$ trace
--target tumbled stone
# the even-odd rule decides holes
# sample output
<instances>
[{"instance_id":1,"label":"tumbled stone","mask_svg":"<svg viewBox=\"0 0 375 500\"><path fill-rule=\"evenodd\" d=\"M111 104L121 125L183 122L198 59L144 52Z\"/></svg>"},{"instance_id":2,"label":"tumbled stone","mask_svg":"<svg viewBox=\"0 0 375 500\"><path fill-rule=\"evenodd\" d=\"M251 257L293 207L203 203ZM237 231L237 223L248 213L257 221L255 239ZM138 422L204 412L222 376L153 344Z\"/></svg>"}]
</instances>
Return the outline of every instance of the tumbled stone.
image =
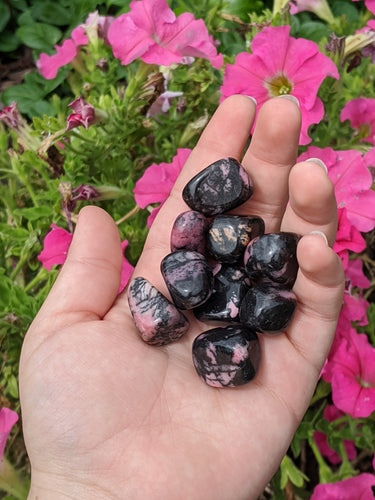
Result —
<instances>
[{"instance_id":1,"label":"tumbled stone","mask_svg":"<svg viewBox=\"0 0 375 500\"><path fill-rule=\"evenodd\" d=\"M213 271L201 253L181 250L169 254L161 261L161 271L173 301L178 309L190 309L196 307L206 301L210 296L213 290Z\"/></svg>"},{"instance_id":2,"label":"tumbled stone","mask_svg":"<svg viewBox=\"0 0 375 500\"><path fill-rule=\"evenodd\" d=\"M207 237L207 250L213 258L220 262L229 263L242 262L245 250L250 241L256 237L264 234L264 220L258 217L248 216L224 215L218 215L213 218L210 224Z\"/></svg>"},{"instance_id":3,"label":"tumbled stone","mask_svg":"<svg viewBox=\"0 0 375 500\"><path fill-rule=\"evenodd\" d=\"M244 169L236 159L232 158L224 158L213 163L200 172L187 183L183 190L182 196L184 200L191 209L198 211L207 216L211 216L228 211L240 205L250 198L253 192L252 182Z\"/></svg>"},{"instance_id":4,"label":"tumbled stone","mask_svg":"<svg viewBox=\"0 0 375 500\"><path fill-rule=\"evenodd\" d=\"M255 331L249 329L241 325L233 325L223 328L217 328L204 332L194 339L192 351L193 357L193 362L197 372L204 382L209 385L215 387L233 387L240 386L249 382L254 378L259 369L261 358L261 352L259 340Z\"/></svg>"},{"instance_id":5,"label":"tumbled stone","mask_svg":"<svg viewBox=\"0 0 375 500\"><path fill-rule=\"evenodd\" d=\"M278 233L268 233L251 240L245 251L244 258L245 268L248 275L252 280L256 280L266 278L290 288L293 286L297 276L298 268L298 263L296 255L297 244L300 238L296 233L283 232Z\"/></svg>"},{"instance_id":6,"label":"tumbled stone","mask_svg":"<svg viewBox=\"0 0 375 500\"><path fill-rule=\"evenodd\" d=\"M261 282L248 290L241 303L239 317L242 324L247 326L260 333L276 334L281 332L289 326L296 308L296 296L291 290L268 282Z\"/></svg>"},{"instance_id":7,"label":"tumbled stone","mask_svg":"<svg viewBox=\"0 0 375 500\"><path fill-rule=\"evenodd\" d=\"M213 269L214 277L214 291L208 300L198 307L193 310L195 317L201 321L212 321L239 322L239 306L241 301L249 287L249 281L243 267L233 265L219 264Z\"/></svg>"},{"instance_id":8,"label":"tumbled stone","mask_svg":"<svg viewBox=\"0 0 375 500\"><path fill-rule=\"evenodd\" d=\"M136 326L142 338L146 343L158 346L165 345L175 341L182 337L187 331L189 327L189 323L185 316L145 278L141 277L136 277L130 284L128 290L128 300L130 309Z\"/></svg>"},{"instance_id":9,"label":"tumbled stone","mask_svg":"<svg viewBox=\"0 0 375 500\"><path fill-rule=\"evenodd\" d=\"M196 251L202 254L205 254L206 244L206 238L208 227L208 220L204 215L196 211L190 210L180 214L175 221L171 233L170 247L172 252L179 250L185 250Z\"/></svg>"}]
</instances>

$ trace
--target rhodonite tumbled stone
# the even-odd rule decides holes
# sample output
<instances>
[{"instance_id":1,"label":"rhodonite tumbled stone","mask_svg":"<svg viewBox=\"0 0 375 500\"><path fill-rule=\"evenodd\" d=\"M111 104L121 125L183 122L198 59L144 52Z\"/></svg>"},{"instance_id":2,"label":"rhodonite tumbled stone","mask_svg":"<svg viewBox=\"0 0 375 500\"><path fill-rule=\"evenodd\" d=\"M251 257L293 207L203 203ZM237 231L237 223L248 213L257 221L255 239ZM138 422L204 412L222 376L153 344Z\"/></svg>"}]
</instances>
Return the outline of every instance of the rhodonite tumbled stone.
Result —
<instances>
[{"instance_id":1,"label":"rhodonite tumbled stone","mask_svg":"<svg viewBox=\"0 0 375 500\"><path fill-rule=\"evenodd\" d=\"M190 208L200 212L207 216L211 216L228 211L240 205L250 198L253 192L253 186L249 177L240 163L235 158L224 158L213 163L200 172L189 181L184 188L182 195L184 200Z\"/></svg>"},{"instance_id":2,"label":"rhodonite tumbled stone","mask_svg":"<svg viewBox=\"0 0 375 500\"><path fill-rule=\"evenodd\" d=\"M190 210L180 214L175 221L171 233L170 247L172 252L179 250L187 250L196 251L202 254L205 254L206 244L206 238L208 227L208 220L204 215L196 211Z\"/></svg>"},{"instance_id":3,"label":"rhodonite tumbled stone","mask_svg":"<svg viewBox=\"0 0 375 500\"><path fill-rule=\"evenodd\" d=\"M273 334L279 333L287 328L291 321L296 307L296 295L289 289L266 282L262 282L249 289L242 301L240 307L240 323L259 332Z\"/></svg>"},{"instance_id":4,"label":"rhodonite tumbled stone","mask_svg":"<svg viewBox=\"0 0 375 500\"><path fill-rule=\"evenodd\" d=\"M239 306L241 301L249 287L249 280L243 268L237 265L218 264L213 270L214 276L214 291L208 300L203 304L193 310L195 317L201 321L214 321L239 322Z\"/></svg>"},{"instance_id":5,"label":"rhodonite tumbled stone","mask_svg":"<svg viewBox=\"0 0 375 500\"><path fill-rule=\"evenodd\" d=\"M212 270L202 254L194 251L186 251L180 250L169 254L161 261L161 271L173 301L178 309L191 309L205 302L210 296L213 290L213 275Z\"/></svg>"},{"instance_id":6,"label":"rhodonite tumbled stone","mask_svg":"<svg viewBox=\"0 0 375 500\"><path fill-rule=\"evenodd\" d=\"M168 344L181 338L187 331L189 327L189 323L185 316L145 278L141 277L137 277L131 283L128 290L128 300L130 309L136 326L141 335L141 337L146 343L159 346Z\"/></svg>"},{"instance_id":7,"label":"rhodonite tumbled stone","mask_svg":"<svg viewBox=\"0 0 375 500\"><path fill-rule=\"evenodd\" d=\"M210 254L215 259L220 262L229 263L242 262L244 253L247 246L252 239L256 237L264 234L264 221L260 217L228 215L217 215L212 220L208 231L207 244L207 249Z\"/></svg>"},{"instance_id":8,"label":"rhodonite tumbled stone","mask_svg":"<svg viewBox=\"0 0 375 500\"><path fill-rule=\"evenodd\" d=\"M204 382L213 387L234 387L243 385L252 380L258 372L261 358L261 352L259 340L255 332L241 325L232 325L224 328L216 328L200 334L194 341L192 350L193 358L193 362L197 372Z\"/></svg>"},{"instance_id":9,"label":"rhodonite tumbled stone","mask_svg":"<svg viewBox=\"0 0 375 500\"><path fill-rule=\"evenodd\" d=\"M244 261L247 274L253 280L268 278L275 282L291 288L295 281L298 270L298 263L296 255L297 244L300 237L296 233L283 232L278 233L269 233L253 239L246 248L244 256Z\"/></svg>"}]
</instances>

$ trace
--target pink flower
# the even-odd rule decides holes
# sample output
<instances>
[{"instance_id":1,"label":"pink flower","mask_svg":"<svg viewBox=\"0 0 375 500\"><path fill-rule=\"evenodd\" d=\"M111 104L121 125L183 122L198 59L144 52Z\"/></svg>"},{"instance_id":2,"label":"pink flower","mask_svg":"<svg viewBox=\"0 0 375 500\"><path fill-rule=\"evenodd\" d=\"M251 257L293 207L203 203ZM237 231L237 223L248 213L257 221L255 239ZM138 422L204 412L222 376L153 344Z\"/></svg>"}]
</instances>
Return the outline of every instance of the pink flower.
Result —
<instances>
[{"instance_id":1,"label":"pink flower","mask_svg":"<svg viewBox=\"0 0 375 500\"><path fill-rule=\"evenodd\" d=\"M367 152L364 156L364 162L367 167L368 167L373 179L374 182L375 180L375 148L371 148L371 150Z\"/></svg>"},{"instance_id":2,"label":"pink flower","mask_svg":"<svg viewBox=\"0 0 375 500\"><path fill-rule=\"evenodd\" d=\"M7 127L16 131L20 131L24 127L26 126L26 123L22 117L18 109L17 102L13 101L10 105L4 108L0 113L0 119Z\"/></svg>"},{"instance_id":3,"label":"pink flower","mask_svg":"<svg viewBox=\"0 0 375 500\"><path fill-rule=\"evenodd\" d=\"M335 151L330 148L321 149L312 145L299 158L299 162L314 157L319 158L326 164L329 176L335 186L335 194L339 209L345 206L347 219L360 231L366 232L372 230L375 226L375 192L371 189L372 183L372 177L360 152L355 150Z\"/></svg>"},{"instance_id":4,"label":"pink flower","mask_svg":"<svg viewBox=\"0 0 375 500\"><path fill-rule=\"evenodd\" d=\"M14 424L18 421L18 417L17 413L10 409L3 407L0 411L0 461L3 455L7 439Z\"/></svg>"},{"instance_id":5,"label":"pink flower","mask_svg":"<svg viewBox=\"0 0 375 500\"><path fill-rule=\"evenodd\" d=\"M152 211L148 220L148 227L150 227L158 211L169 195L171 190L189 155L192 150L185 148L179 148L171 163L153 164L147 168L142 177L137 181L133 191L136 203L142 208L155 203L160 203L161 205Z\"/></svg>"},{"instance_id":6,"label":"pink flower","mask_svg":"<svg viewBox=\"0 0 375 500\"><path fill-rule=\"evenodd\" d=\"M95 120L95 109L91 104L87 103L80 96L67 106L72 108L74 112L68 116L67 120L67 124L66 131L79 126L82 125L87 129Z\"/></svg>"},{"instance_id":7,"label":"pink flower","mask_svg":"<svg viewBox=\"0 0 375 500\"><path fill-rule=\"evenodd\" d=\"M38 256L39 260L46 269L50 271L54 265L62 264L65 262L69 247L73 237L72 234L54 224L50 224L52 229L46 236L44 240L44 247L42 251Z\"/></svg>"},{"instance_id":8,"label":"pink flower","mask_svg":"<svg viewBox=\"0 0 375 500\"><path fill-rule=\"evenodd\" d=\"M158 117L156 116L160 114L165 114L169 111L172 99L183 96L183 92L177 91L169 91L167 90L161 94L151 106L147 116Z\"/></svg>"},{"instance_id":9,"label":"pink flower","mask_svg":"<svg viewBox=\"0 0 375 500\"><path fill-rule=\"evenodd\" d=\"M346 269L345 272L346 277L350 280L351 285L364 289L368 288L370 286L370 282L368 278L364 275L363 270L363 265L361 259L357 259L353 260L350 260Z\"/></svg>"},{"instance_id":10,"label":"pink flower","mask_svg":"<svg viewBox=\"0 0 375 500\"><path fill-rule=\"evenodd\" d=\"M360 140L369 142L375 145L375 99L371 98L358 98L347 102L341 112L340 117L341 121L349 120L352 127L353 128L357 129L360 136Z\"/></svg>"},{"instance_id":11,"label":"pink flower","mask_svg":"<svg viewBox=\"0 0 375 500\"><path fill-rule=\"evenodd\" d=\"M360 232L348 220L346 213L347 211L345 207L338 208L338 228L335 243L333 249L339 254L343 261L345 270L347 266L348 256L347 250L351 250L358 253L362 251L366 247L366 243Z\"/></svg>"},{"instance_id":12,"label":"pink flower","mask_svg":"<svg viewBox=\"0 0 375 500\"><path fill-rule=\"evenodd\" d=\"M114 56L120 59L122 64L126 65L138 58L147 63L168 66L173 63L180 63L184 56L190 56L208 59L214 67L219 69L223 63L223 56L217 53L213 38L209 35L203 20L196 20L191 13L186 12L176 17L174 13L169 7L166 0L145 0L137 1L133 0L130 4L130 12L119 16L111 25L107 34L112 47Z\"/></svg>"},{"instance_id":13,"label":"pink flower","mask_svg":"<svg viewBox=\"0 0 375 500\"><path fill-rule=\"evenodd\" d=\"M322 455L326 457L331 463L335 465L339 464L342 460L340 456L329 446L326 434L317 430L314 434L314 439ZM327 405L324 410L323 416L328 422L332 422L345 414L332 405ZM354 460L357 454L355 449L354 442L349 440L344 440L343 443L349 460Z\"/></svg>"},{"instance_id":14,"label":"pink flower","mask_svg":"<svg viewBox=\"0 0 375 500\"><path fill-rule=\"evenodd\" d=\"M43 250L38 257L44 267L45 267L49 272L54 265L64 264L73 236L74 235L54 224L51 225L52 230L47 234L44 240L44 246ZM126 259L124 253L125 250L128 245L128 241L124 240L121 245L123 255L121 275L121 281L118 293L120 293L125 287L134 269L134 268Z\"/></svg>"},{"instance_id":15,"label":"pink flower","mask_svg":"<svg viewBox=\"0 0 375 500\"><path fill-rule=\"evenodd\" d=\"M121 245L122 250L123 254L122 268L121 275L121 281L118 293L120 293L125 287L129 281L130 278L133 272L134 268L126 259L125 256L125 250L128 245L128 241L124 240Z\"/></svg>"},{"instance_id":16,"label":"pink flower","mask_svg":"<svg viewBox=\"0 0 375 500\"><path fill-rule=\"evenodd\" d=\"M302 38L296 39L289 36L290 26L267 27L255 36L251 44L252 54L245 52L238 54L234 65L228 64L225 69L223 84L221 88L223 99L233 94L242 94L254 97L258 103L258 109L268 99L275 96L290 94L294 96L299 100L302 116L302 128L300 138L300 144L308 144L311 140L308 135L308 127L314 123L319 123L323 116L324 110L322 102L316 95L323 80L328 76L339 79L337 68L327 56L319 52L318 46L313 42Z\"/></svg>"},{"instance_id":17,"label":"pink flower","mask_svg":"<svg viewBox=\"0 0 375 500\"><path fill-rule=\"evenodd\" d=\"M45 53L40 54L39 58L36 63L37 69L42 76L47 79L52 79L56 77L58 69L73 61L77 54L80 46L88 43L88 40L84 32L83 28L76 28L72 33L72 39L68 39L63 42L61 46L55 45L56 54L52 55L48 55Z\"/></svg>"},{"instance_id":18,"label":"pink flower","mask_svg":"<svg viewBox=\"0 0 375 500\"><path fill-rule=\"evenodd\" d=\"M375 484L375 476L368 473L362 473L355 477L350 478L334 483L319 484L315 488L310 500L373 500L374 498L372 488Z\"/></svg>"},{"instance_id":19,"label":"pink flower","mask_svg":"<svg viewBox=\"0 0 375 500\"><path fill-rule=\"evenodd\" d=\"M350 328L340 339L336 349L330 357L323 373L323 379L332 384L332 399L335 406L339 409L355 418L364 417L368 417L375 409L375 348L370 345L366 335L356 333L355 329Z\"/></svg>"}]
</instances>

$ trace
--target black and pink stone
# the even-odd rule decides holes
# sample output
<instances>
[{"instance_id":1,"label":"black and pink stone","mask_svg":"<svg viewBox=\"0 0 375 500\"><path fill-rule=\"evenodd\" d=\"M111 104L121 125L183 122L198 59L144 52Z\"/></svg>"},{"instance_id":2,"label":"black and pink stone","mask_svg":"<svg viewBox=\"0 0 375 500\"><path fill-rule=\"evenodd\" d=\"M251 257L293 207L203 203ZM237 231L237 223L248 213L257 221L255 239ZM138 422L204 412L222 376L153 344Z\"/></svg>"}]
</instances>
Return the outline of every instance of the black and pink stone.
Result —
<instances>
[{"instance_id":1,"label":"black and pink stone","mask_svg":"<svg viewBox=\"0 0 375 500\"><path fill-rule=\"evenodd\" d=\"M201 305L197 307L193 310L195 317L202 322L206 321L219 322L239 322L239 307L242 299L249 288L250 284L249 280L243 268L238 265L219 264L213 269L214 279L213 292L209 299Z\"/></svg>"},{"instance_id":2,"label":"black and pink stone","mask_svg":"<svg viewBox=\"0 0 375 500\"><path fill-rule=\"evenodd\" d=\"M212 270L203 255L198 252L180 250L169 254L161 261L161 271L164 279L174 303L180 309L191 309L198 306L206 301L212 293L214 280Z\"/></svg>"},{"instance_id":3,"label":"black and pink stone","mask_svg":"<svg viewBox=\"0 0 375 500\"><path fill-rule=\"evenodd\" d=\"M230 215L217 215L212 220L209 227L207 238L207 249L210 255L219 262L228 263L242 262L245 250L250 241L256 237L264 234L265 225L263 220L259 217Z\"/></svg>"},{"instance_id":4,"label":"black and pink stone","mask_svg":"<svg viewBox=\"0 0 375 500\"><path fill-rule=\"evenodd\" d=\"M189 328L189 323L185 316L145 278L141 277L137 277L130 283L128 291L128 300L130 309L136 326L139 332L141 337L146 343L158 346L166 345L179 339L186 333Z\"/></svg>"},{"instance_id":5,"label":"black and pink stone","mask_svg":"<svg viewBox=\"0 0 375 500\"><path fill-rule=\"evenodd\" d=\"M205 383L213 387L235 387L243 385L251 381L256 375L259 369L261 357L261 352L259 340L255 331L249 329L241 325L231 325L227 327L209 330L199 335L194 341L192 349L193 361L196 371Z\"/></svg>"},{"instance_id":6,"label":"black and pink stone","mask_svg":"<svg viewBox=\"0 0 375 500\"><path fill-rule=\"evenodd\" d=\"M295 294L290 289L268 282L260 282L253 287L249 289L241 302L239 315L241 324L245 325L259 333L277 334L280 333L288 327L293 317L297 303Z\"/></svg>"},{"instance_id":7,"label":"black and pink stone","mask_svg":"<svg viewBox=\"0 0 375 500\"><path fill-rule=\"evenodd\" d=\"M177 217L172 228L171 235L170 246L172 252L179 250L187 250L196 251L204 255L206 248L206 238L209 224L207 218L199 212L193 210L189 210L182 213Z\"/></svg>"},{"instance_id":8,"label":"black and pink stone","mask_svg":"<svg viewBox=\"0 0 375 500\"><path fill-rule=\"evenodd\" d=\"M252 182L248 175L240 163L235 158L224 158L213 163L200 172L187 183L183 190L182 196L184 200L191 209L202 213L207 216L212 216L226 212L240 205L249 199L253 193L253 187Z\"/></svg>"},{"instance_id":9,"label":"black and pink stone","mask_svg":"<svg viewBox=\"0 0 375 500\"><path fill-rule=\"evenodd\" d=\"M245 251L244 258L245 268L248 275L252 280L255 280L267 278L274 282L282 284L287 287L292 288L296 279L298 270L298 263L296 255L297 244L300 238L298 234L287 232L282 232L278 233L268 233L251 240Z\"/></svg>"}]
</instances>

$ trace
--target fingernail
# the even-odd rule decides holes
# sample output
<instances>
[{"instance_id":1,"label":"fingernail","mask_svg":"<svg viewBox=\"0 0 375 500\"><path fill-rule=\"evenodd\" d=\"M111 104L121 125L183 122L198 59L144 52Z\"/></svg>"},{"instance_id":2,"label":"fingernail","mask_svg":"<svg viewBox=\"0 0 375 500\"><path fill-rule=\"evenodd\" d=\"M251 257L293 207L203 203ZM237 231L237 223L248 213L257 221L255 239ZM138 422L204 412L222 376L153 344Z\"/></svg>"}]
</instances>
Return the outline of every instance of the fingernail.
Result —
<instances>
[{"instance_id":1,"label":"fingernail","mask_svg":"<svg viewBox=\"0 0 375 500\"><path fill-rule=\"evenodd\" d=\"M297 98L294 96L290 94L282 94L284 95L280 95L277 97L287 99L293 102L300 108L299 102Z\"/></svg>"},{"instance_id":2,"label":"fingernail","mask_svg":"<svg viewBox=\"0 0 375 500\"><path fill-rule=\"evenodd\" d=\"M316 230L317 231L312 231L308 234L313 235L318 235L323 238L327 246L328 246L328 241L326 236L323 232Z\"/></svg>"},{"instance_id":3,"label":"fingernail","mask_svg":"<svg viewBox=\"0 0 375 500\"><path fill-rule=\"evenodd\" d=\"M328 175L328 170L326 165L325 164L321 159L317 158L310 158L305 161L309 162L313 162L317 164L323 168Z\"/></svg>"},{"instance_id":4,"label":"fingernail","mask_svg":"<svg viewBox=\"0 0 375 500\"><path fill-rule=\"evenodd\" d=\"M255 105L256 107L257 105L257 101L254 97L250 96L245 96L252 100Z\"/></svg>"}]
</instances>

